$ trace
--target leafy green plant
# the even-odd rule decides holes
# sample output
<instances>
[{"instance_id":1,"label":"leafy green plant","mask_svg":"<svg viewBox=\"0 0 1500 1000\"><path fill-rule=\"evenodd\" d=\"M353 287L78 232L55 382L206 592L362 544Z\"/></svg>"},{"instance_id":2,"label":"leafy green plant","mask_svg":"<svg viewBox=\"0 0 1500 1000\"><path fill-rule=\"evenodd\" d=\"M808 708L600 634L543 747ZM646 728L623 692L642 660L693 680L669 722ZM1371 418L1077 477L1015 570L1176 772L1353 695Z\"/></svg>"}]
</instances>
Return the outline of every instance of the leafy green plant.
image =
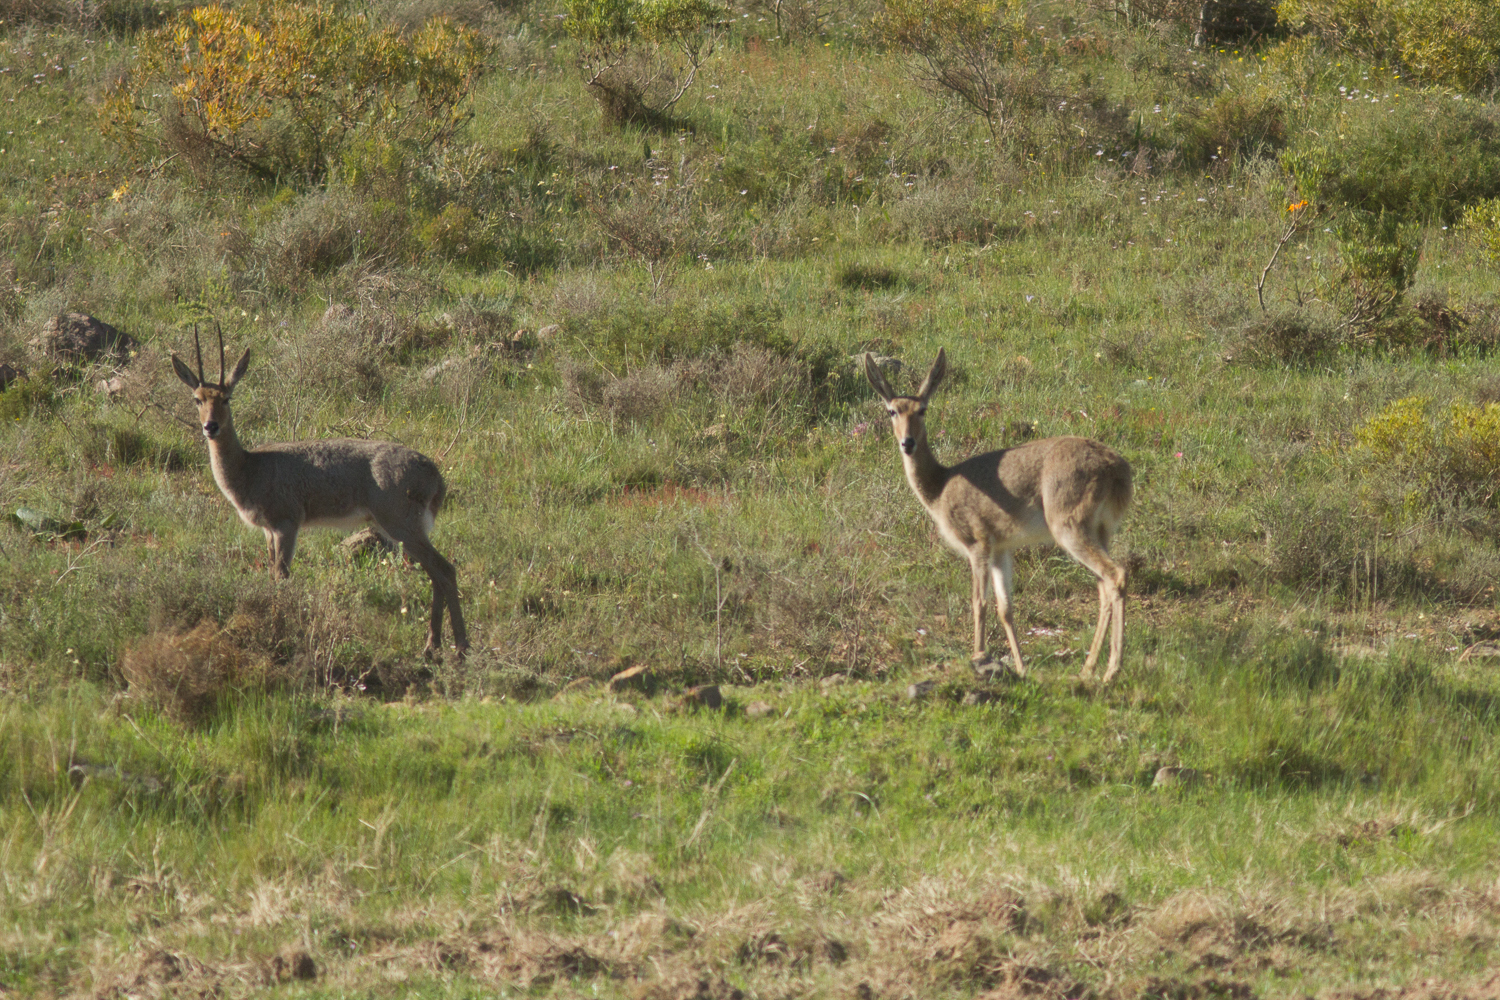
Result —
<instances>
[{"instance_id":1,"label":"leafy green plant","mask_svg":"<svg viewBox=\"0 0 1500 1000\"><path fill-rule=\"evenodd\" d=\"M1493 505L1496 479L1500 476L1500 403L1452 403L1445 409L1435 408L1430 397L1413 396L1393 401L1355 430L1355 453L1366 475L1399 473L1410 478L1414 487L1406 493L1402 505L1408 516L1424 515L1434 502L1457 496L1477 497Z\"/></svg>"},{"instance_id":2,"label":"leafy green plant","mask_svg":"<svg viewBox=\"0 0 1500 1000\"><path fill-rule=\"evenodd\" d=\"M1461 231L1479 245L1482 251L1492 263L1500 265L1500 198L1492 198L1471 205L1467 207L1461 220Z\"/></svg>"},{"instance_id":3,"label":"leafy green plant","mask_svg":"<svg viewBox=\"0 0 1500 1000\"><path fill-rule=\"evenodd\" d=\"M1395 213L1412 220L1454 222L1468 203L1500 195L1500 120L1485 110L1437 94L1406 93L1395 106L1349 101L1331 127L1307 138L1282 156L1281 162L1302 196L1335 208L1353 208L1369 213Z\"/></svg>"},{"instance_id":4,"label":"leafy green plant","mask_svg":"<svg viewBox=\"0 0 1500 1000\"><path fill-rule=\"evenodd\" d=\"M1336 225L1335 232L1344 269L1344 280L1353 300L1348 322L1360 324L1388 315L1402 300L1414 279L1421 248L1420 226L1402 220L1396 213L1373 213L1355 210L1348 213Z\"/></svg>"}]
</instances>

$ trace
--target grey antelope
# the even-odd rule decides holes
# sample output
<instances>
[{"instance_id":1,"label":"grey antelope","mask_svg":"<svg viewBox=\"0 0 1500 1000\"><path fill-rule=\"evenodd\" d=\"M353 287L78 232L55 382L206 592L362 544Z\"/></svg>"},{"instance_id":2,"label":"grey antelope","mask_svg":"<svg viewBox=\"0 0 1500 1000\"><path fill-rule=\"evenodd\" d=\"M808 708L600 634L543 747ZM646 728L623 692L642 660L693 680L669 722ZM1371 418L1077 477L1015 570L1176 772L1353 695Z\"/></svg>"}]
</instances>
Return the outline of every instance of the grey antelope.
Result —
<instances>
[{"instance_id":1,"label":"grey antelope","mask_svg":"<svg viewBox=\"0 0 1500 1000\"><path fill-rule=\"evenodd\" d=\"M220 371L218 385L206 382L201 347L194 328L197 375L173 351L171 357L176 374L192 390L216 483L246 524L262 529L268 542L273 577L287 577L299 530L304 527L353 528L370 524L389 541L401 543L407 556L415 560L430 577L433 595L425 655L432 656L442 649L442 611L446 606L459 656L469 649L454 568L427 539L447 493L439 467L426 456L401 444L345 438L265 445L246 450L236 435L230 410L231 394L249 367L250 349L246 349L226 381L223 338L219 333Z\"/></svg>"},{"instance_id":2,"label":"grey antelope","mask_svg":"<svg viewBox=\"0 0 1500 1000\"><path fill-rule=\"evenodd\" d=\"M1108 664L1101 683L1108 683L1119 669L1122 655L1126 571L1107 554L1110 537L1129 506L1133 491L1131 466L1122 456L1098 441L1072 436L1053 437L978 455L948 468L939 463L931 450L925 424L928 401L947 371L942 349L916 396L897 396L870 354L864 355L867 378L885 402L911 488L934 521L942 538L969 561L972 576L971 599L974 622L974 662L985 661L985 575L993 577L997 605L1017 675L1025 673L1012 616L1013 549L1038 542L1054 541L1097 577L1100 607L1096 631L1080 677L1092 677L1107 628L1113 623Z\"/></svg>"}]
</instances>

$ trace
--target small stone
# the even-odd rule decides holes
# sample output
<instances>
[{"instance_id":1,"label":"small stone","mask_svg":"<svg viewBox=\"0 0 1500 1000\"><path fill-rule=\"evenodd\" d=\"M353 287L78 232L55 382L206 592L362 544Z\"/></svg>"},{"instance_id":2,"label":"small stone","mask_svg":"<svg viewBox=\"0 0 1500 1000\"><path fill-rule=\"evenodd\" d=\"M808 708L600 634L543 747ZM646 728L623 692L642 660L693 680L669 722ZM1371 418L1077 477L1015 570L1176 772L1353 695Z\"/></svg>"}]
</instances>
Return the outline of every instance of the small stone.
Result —
<instances>
[{"instance_id":1,"label":"small stone","mask_svg":"<svg viewBox=\"0 0 1500 1000\"><path fill-rule=\"evenodd\" d=\"M373 529L366 527L353 533L343 540L341 547L354 557L368 556L377 558L382 555L396 552L396 546L389 540Z\"/></svg>"},{"instance_id":2,"label":"small stone","mask_svg":"<svg viewBox=\"0 0 1500 1000\"><path fill-rule=\"evenodd\" d=\"M560 324L548 324L539 328L536 333L536 339L539 344L543 344L552 341L562 332L562 328Z\"/></svg>"},{"instance_id":3,"label":"small stone","mask_svg":"<svg viewBox=\"0 0 1500 1000\"><path fill-rule=\"evenodd\" d=\"M321 325L327 326L352 320L355 314L355 310L346 304L334 302L330 304L326 309L320 320Z\"/></svg>"},{"instance_id":4,"label":"small stone","mask_svg":"<svg viewBox=\"0 0 1500 1000\"><path fill-rule=\"evenodd\" d=\"M764 701L756 701L749 704L745 709L745 715L749 718L761 718L772 714L775 710L774 706L768 702Z\"/></svg>"},{"instance_id":5,"label":"small stone","mask_svg":"<svg viewBox=\"0 0 1500 1000\"><path fill-rule=\"evenodd\" d=\"M116 376L108 379L100 380L96 386L96 391L105 397L113 398L119 394L123 389L124 384L122 377Z\"/></svg>"},{"instance_id":6,"label":"small stone","mask_svg":"<svg viewBox=\"0 0 1500 1000\"><path fill-rule=\"evenodd\" d=\"M999 699L996 692L984 689L968 690L962 699L962 704L966 706L977 706L991 703Z\"/></svg>"},{"instance_id":7,"label":"small stone","mask_svg":"<svg viewBox=\"0 0 1500 1000\"><path fill-rule=\"evenodd\" d=\"M656 677L649 667L645 665L637 665L621 671L612 676L607 686L608 690L612 693L617 693L628 690L637 690L650 694L656 689Z\"/></svg>"},{"instance_id":8,"label":"small stone","mask_svg":"<svg viewBox=\"0 0 1500 1000\"><path fill-rule=\"evenodd\" d=\"M721 443L730 443L738 439L739 435L730 429L727 424L721 422L713 424L703 429L698 435L700 439L717 441Z\"/></svg>"},{"instance_id":9,"label":"small stone","mask_svg":"<svg viewBox=\"0 0 1500 1000\"><path fill-rule=\"evenodd\" d=\"M1009 662L1008 656L997 659L987 658L982 661L972 663L972 669L979 680L989 683L1014 679L1016 675Z\"/></svg>"},{"instance_id":10,"label":"small stone","mask_svg":"<svg viewBox=\"0 0 1500 1000\"><path fill-rule=\"evenodd\" d=\"M447 358L423 370L420 376L421 380L426 383L433 383L446 372L463 364L465 359L461 358Z\"/></svg>"},{"instance_id":11,"label":"small stone","mask_svg":"<svg viewBox=\"0 0 1500 1000\"><path fill-rule=\"evenodd\" d=\"M1191 768L1172 766L1164 766L1157 770L1152 784L1152 788L1173 787L1185 787L1195 785L1201 782L1205 776L1201 771Z\"/></svg>"},{"instance_id":12,"label":"small stone","mask_svg":"<svg viewBox=\"0 0 1500 1000\"><path fill-rule=\"evenodd\" d=\"M114 361L126 361L137 343L133 338L110 325L88 315L80 313L65 313L53 317L45 323L39 335L30 342L30 346L50 358L65 361L93 361L107 355Z\"/></svg>"},{"instance_id":13,"label":"small stone","mask_svg":"<svg viewBox=\"0 0 1500 1000\"><path fill-rule=\"evenodd\" d=\"M923 699L932 693L937 687L937 682L930 680L924 680L909 685L906 691L906 695L909 700L915 701Z\"/></svg>"},{"instance_id":14,"label":"small stone","mask_svg":"<svg viewBox=\"0 0 1500 1000\"><path fill-rule=\"evenodd\" d=\"M684 692L682 699L684 705L691 707L701 707L711 709L719 709L722 704L722 697L718 685L708 684L693 687Z\"/></svg>"},{"instance_id":15,"label":"small stone","mask_svg":"<svg viewBox=\"0 0 1500 1000\"><path fill-rule=\"evenodd\" d=\"M812 888L825 893L831 893L839 890L849 881L847 876L838 870L828 870L812 876L807 880L807 884Z\"/></svg>"},{"instance_id":16,"label":"small stone","mask_svg":"<svg viewBox=\"0 0 1500 1000\"><path fill-rule=\"evenodd\" d=\"M871 354L875 366L888 376L893 377L898 376L903 367L902 361L895 357ZM857 363L862 364L865 356L864 354L850 356Z\"/></svg>"},{"instance_id":17,"label":"small stone","mask_svg":"<svg viewBox=\"0 0 1500 1000\"><path fill-rule=\"evenodd\" d=\"M849 676L844 673L835 673L824 677L819 682L820 686L825 692L834 687L848 682Z\"/></svg>"}]
</instances>

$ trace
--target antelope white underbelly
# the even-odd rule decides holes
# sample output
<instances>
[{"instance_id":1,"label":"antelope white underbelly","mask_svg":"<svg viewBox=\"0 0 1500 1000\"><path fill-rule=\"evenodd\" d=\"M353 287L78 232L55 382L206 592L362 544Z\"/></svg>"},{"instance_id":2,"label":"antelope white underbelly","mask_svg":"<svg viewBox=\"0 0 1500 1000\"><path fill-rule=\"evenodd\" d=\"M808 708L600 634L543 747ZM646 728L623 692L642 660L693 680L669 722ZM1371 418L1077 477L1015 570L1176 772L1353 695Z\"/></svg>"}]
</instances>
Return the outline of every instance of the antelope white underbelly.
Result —
<instances>
[{"instance_id":1,"label":"antelope white underbelly","mask_svg":"<svg viewBox=\"0 0 1500 1000\"><path fill-rule=\"evenodd\" d=\"M335 517L310 518L304 522L303 527L310 528L327 528L341 530L351 530L369 524L373 519L369 510L364 508L355 508L345 514Z\"/></svg>"}]
</instances>

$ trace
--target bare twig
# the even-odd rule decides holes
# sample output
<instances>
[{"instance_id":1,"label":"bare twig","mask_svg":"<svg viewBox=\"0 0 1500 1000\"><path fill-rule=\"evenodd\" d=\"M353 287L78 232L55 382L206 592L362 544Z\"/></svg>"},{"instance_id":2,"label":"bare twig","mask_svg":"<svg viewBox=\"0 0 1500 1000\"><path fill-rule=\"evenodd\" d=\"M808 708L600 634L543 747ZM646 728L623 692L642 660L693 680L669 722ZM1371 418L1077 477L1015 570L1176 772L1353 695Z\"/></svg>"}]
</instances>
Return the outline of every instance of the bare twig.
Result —
<instances>
[{"instance_id":1,"label":"bare twig","mask_svg":"<svg viewBox=\"0 0 1500 1000\"><path fill-rule=\"evenodd\" d=\"M1302 214L1308 203L1304 200L1289 207L1291 214L1291 219L1287 228L1281 237L1270 259L1260 274L1256 284L1257 298L1263 314L1267 312L1264 301L1263 292L1266 279L1284 246L1295 236L1301 226Z\"/></svg>"}]
</instances>

